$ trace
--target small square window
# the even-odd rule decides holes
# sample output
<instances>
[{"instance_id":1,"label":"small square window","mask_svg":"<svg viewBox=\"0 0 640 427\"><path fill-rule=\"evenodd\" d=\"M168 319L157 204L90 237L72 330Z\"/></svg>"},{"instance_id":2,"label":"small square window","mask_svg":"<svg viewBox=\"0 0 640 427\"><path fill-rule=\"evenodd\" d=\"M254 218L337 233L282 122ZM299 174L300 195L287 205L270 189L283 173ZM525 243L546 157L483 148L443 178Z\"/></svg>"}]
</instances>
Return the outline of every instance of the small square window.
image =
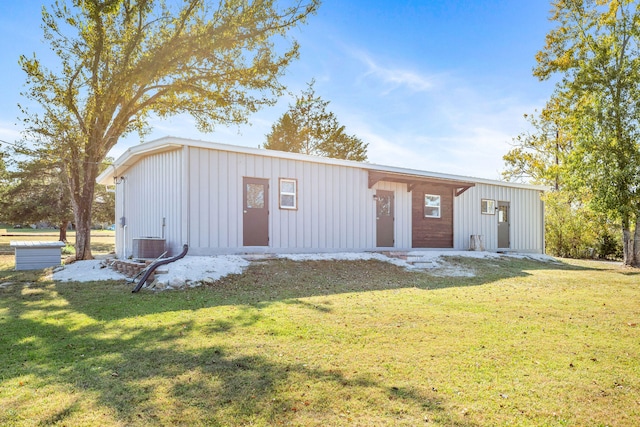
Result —
<instances>
[{"instance_id":1,"label":"small square window","mask_svg":"<svg viewBox=\"0 0 640 427\"><path fill-rule=\"evenodd\" d=\"M424 214L425 218L441 218L441 195L435 195L425 194L425 199Z\"/></svg>"},{"instance_id":2,"label":"small square window","mask_svg":"<svg viewBox=\"0 0 640 427\"><path fill-rule=\"evenodd\" d=\"M491 215L495 215L495 200L489 199L482 199L481 202L481 213L484 214Z\"/></svg>"},{"instance_id":3,"label":"small square window","mask_svg":"<svg viewBox=\"0 0 640 427\"><path fill-rule=\"evenodd\" d=\"M280 178L280 208L284 209L297 210L297 180L293 179L288 179Z\"/></svg>"}]
</instances>

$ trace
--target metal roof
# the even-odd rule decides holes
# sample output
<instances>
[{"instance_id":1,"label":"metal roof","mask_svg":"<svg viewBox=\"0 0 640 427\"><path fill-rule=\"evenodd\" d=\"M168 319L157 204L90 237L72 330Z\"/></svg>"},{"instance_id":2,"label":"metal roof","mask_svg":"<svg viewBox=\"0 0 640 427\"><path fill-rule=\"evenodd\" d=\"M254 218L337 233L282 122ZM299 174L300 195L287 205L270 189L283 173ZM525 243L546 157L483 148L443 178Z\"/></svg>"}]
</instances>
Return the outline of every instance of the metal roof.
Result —
<instances>
[{"instance_id":1,"label":"metal roof","mask_svg":"<svg viewBox=\"0 0 640 427\"><path fill-rule=\"evenodd\" d=\"M337 159L294 153L263 149L168 136L159 139L134 146L130 148L125 152L109 167L98 176L96 180L99 184L108 185L113 183L113 178L124 175L127 170L142 158L152 154L180 149L185 146L199 148L270 157L364 169L381 173L389 179L400 179L406 182L410 178L417 182L421 178L465 184L462 186L473 186L470 184L483 184L496 185L505 187L518 188L546 191L551 188L545 186L535 185L479 178L388 166L368 163Z\"/></svg>"}]
</instances>

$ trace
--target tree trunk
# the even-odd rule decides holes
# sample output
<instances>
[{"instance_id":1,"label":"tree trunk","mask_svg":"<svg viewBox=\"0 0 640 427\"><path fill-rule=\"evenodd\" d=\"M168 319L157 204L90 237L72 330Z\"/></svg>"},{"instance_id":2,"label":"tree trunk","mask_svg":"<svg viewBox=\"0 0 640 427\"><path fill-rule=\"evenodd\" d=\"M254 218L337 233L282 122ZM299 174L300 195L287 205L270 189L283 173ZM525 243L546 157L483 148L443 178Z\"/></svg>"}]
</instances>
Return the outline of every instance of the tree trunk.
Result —
<instances>
[{"instance_id":1,"label":"tree trunk","mask_svg":"<svg viewBox=\"0 0 640 427\"><path fill-rule=\"evenodd\" d=\"M76 260L88 260L93 259L91 247L92 206L94 197L95 185L95 181L97 174L96 162L88 162L85 170L81 185L77 185L79 180L72 180L71 190L76 232L76 243L75 247L76 253ZM79 188L73 188L73 182Z\"/></svg>"},{"instance_id":2,"label":"tree trunk","mask_svg":"<svg viewBox=\"0 0 640 427\"><path fill-rule=\"evenodd\" d=\"M86 203L81 203L77 210L74 206L74 213L76 228L76 242L75 246L76 252L76 260L88 260L93 259L91 251L91 199Z\"/></svg>"},{"instance_id":3,"label":"tree trunk","mask_svg":"<svg viewBox=\"0 0 640 427\"><path fill-rule=\"evenodd\" d=\"M629 265L632 265L636 267L640 267L640 213L636 219L634 235L634 249L633 253L634 257L633 262Z\"/></svg>"},{"instance_id":4,"label":"tree trunk","mask_svg":"<svg viewBox=\"0 0 640 427\"><path fill-rule=\"evenodd\" d=\"M62 222L59 229L59 241L66 243L67 243L67 229L69 222L70 221L62 221Z\"/></svg>"},{"instance_id":5,"label":"tree trunk","mask_svg":"<svg viewBox=\"0 0 640 427\"><path fill-rule=\"evenodd\" d=\"M630 229L629 222L629 218L623 218L622 222L623 242L623 264L626 266L633 266L635 262L635 243Z\"/></svg>"}]
</instances>

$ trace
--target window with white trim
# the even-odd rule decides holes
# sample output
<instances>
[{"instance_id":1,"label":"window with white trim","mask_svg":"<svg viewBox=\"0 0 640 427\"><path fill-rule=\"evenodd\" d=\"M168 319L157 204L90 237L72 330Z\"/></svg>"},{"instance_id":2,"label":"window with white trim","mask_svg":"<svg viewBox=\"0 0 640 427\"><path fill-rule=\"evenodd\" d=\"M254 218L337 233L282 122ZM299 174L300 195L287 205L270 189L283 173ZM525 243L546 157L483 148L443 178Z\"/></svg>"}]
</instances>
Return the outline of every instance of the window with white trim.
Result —
<instances>
[{"instance_id":1,"label":"window with white trim","mask_svg":"<svg viewBox=\"0 0 640 427\"><path fill-rule=\"evenodd\" d=\"M495 207L495 200L489 199L481 199L481 214L495 215L496 208Z\"/></svg>"},{"instance_id":2,"label":"window with white trim","mask_svg":"<svg viewBox=\"0 0 640 427\"><path fill-rule=\"evenodd\" d=\"M441 218L441 196L437 195L425 194L424 217L427 218Z\"/></svg>"},{"instance_id":3,"label":"window with white trim","mask_svg":"<svg viewBox=\"0 0 640 427\"><path fill-rule=\"evenodd\" d=\"M297 179L292 179L280 178L279 186L280 194L280 200L279 205L280 209L284 209L297 210Z\"/></svg>"}]
</instances>

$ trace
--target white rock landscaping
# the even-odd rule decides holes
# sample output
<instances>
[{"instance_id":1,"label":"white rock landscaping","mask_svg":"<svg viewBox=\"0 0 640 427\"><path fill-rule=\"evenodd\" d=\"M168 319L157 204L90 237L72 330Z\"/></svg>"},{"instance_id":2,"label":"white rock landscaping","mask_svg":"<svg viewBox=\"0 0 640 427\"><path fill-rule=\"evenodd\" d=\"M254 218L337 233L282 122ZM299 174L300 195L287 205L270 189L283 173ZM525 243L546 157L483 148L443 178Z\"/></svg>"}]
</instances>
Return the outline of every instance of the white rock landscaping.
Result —
<instances>
[{"instance_id":1,"label":"white rock landscaping","mask_svg":"<svg viewBox=\"0 0 640 427\"><path fill-rule=\"evenodd\" d=\"M288 259L295 261L332 261L377 260L415 271L429 270L436 276L472 277L476 274L471 269L462 269L448 262L447 257L461 257L495 259L502 257L525 258L543 262L557 262L553 257L537 254L518 254L514 253L502 254L490 252L464 251L413 251L402 254L403 259L378 253L322 253L300 254L279 254L272 257ZM145 288L160 290L171 290L188 288L213 283L229 274L240 274L253 262L261 262L264 257L257 259L251 256L229 255L219 256L189 256L163 266L156 271L155 280ZM75 281L80 282L110 280L126 280L126 276L109 268L109 264L112 260L77 261L52 271L52 279L56 281Z\"/></svg>"}]
</instances>

